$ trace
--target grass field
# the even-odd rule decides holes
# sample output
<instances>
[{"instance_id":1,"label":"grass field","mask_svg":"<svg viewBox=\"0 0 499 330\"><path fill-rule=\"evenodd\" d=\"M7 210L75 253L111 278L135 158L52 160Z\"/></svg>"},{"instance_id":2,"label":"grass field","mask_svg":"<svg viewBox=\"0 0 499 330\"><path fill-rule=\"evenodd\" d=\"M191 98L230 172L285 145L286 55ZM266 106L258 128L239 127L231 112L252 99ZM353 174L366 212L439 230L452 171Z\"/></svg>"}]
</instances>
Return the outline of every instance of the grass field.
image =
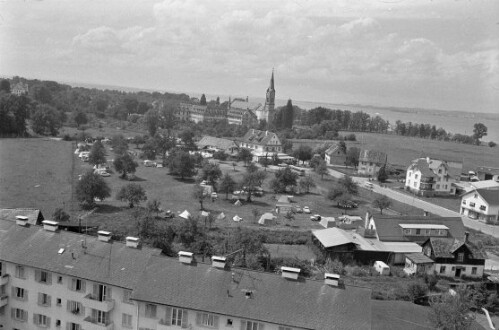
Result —
<instances>
[{"instance_id":1,"label":"grass field","mask_svg":"<svg viewBox=\"0 0 499 330\"><path fill-rule=\"evenodd\" d=\"M7 208L22 208L27 207L41 209L46 218L50 218L56 208L60 207L71 208L70 204L72 192L71 185L72 160L73 148L71 142L57 141L50 139L0 139L0 207Z\"/></svg>"},{"instance_id":2,"label":"grass field","mask_svg":"<svg viewBox=\"0 0 499 330\"><path fill-rule=\"evenodd\" d=\"M463 162L463 170L467 171L483 165L494 167L499 167L499 147L491 148L487 146L478 146L441 141L383 134L355 132L358 141L346 141L347 147L351 146L382 150L388 154L388 162L392 164L408 166L413 159L424 156L428 156L443 159ZM305 144L314 147L324 142L317 140L291 140L295 149L301 144Z\"/></svg>"}]
</instances>

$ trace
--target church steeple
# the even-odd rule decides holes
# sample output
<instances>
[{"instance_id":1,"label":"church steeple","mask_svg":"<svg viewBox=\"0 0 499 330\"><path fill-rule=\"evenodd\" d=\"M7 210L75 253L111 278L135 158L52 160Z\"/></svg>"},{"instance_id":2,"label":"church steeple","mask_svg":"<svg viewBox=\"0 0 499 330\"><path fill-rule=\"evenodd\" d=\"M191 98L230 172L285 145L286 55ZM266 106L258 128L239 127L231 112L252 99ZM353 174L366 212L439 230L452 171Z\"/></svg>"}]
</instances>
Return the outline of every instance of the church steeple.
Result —
<instances>
[{"instance_id":1,"label":"church steeple","mask_svg":"<svg viewBox=\"0 0 499 330\"><path fill-rule=\"evenodd\" d=\"M274 111L275 103L275 98L274 79L274 70L272 70L272 76L271 74L270 84L267 90L266 95L266 100L265 104L266 108L267 111L272 112Z\"/></svg>"}]
</instances>

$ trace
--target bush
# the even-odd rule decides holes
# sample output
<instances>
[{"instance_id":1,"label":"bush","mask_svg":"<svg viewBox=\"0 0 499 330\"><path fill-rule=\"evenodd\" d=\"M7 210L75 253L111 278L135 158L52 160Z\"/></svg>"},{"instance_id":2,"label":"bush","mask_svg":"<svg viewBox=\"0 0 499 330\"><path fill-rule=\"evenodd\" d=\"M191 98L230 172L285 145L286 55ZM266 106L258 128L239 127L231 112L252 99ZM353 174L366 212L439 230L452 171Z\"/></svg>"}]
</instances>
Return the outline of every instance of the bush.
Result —
<instances>
[{"instance_id":1,"label":"bush","mask_svg":"<svg viewBox=\"0 0 499 330\"><path fill-rule=\"evenodd\" d=\"M496 147L497 144L493 141L490 141L488 144L489 147Z\"/></svg>"},{"instance_id":2,"label":"bush","mask_svg":"<svg viewBox=\"0 0 499 330\"><path fill-rule=\"evenodd\" d=\"M71 141L73 140L71 136L70 135L66 133L66 135L65 133L62 137L63 141Z\"/></svg>"},{"instance_id":3,"label":"bush","mask_svg":"<svg viewBox=\"0 0 499 330\"><path fill-rule=\"evenodd\" d=\"M370 271L368 267L368 269L357 266L346 266L344 269L347 274L347 275L352 276L361 277L365 277L370 275Z\"/></svg>"},{"instance_id":4,"label":"bush","mask_svg":"<svg viewBox=\"0 0 499 330\"><path fill-rule=\"evenodd\" d=\"M416 303L418 301L424 300L424 296L426 296L428 292L428 286L424 283L417 281L419 282L415 282L408 284L406 288L407 294L412 302Z\"/></svg>"}]
</instances>

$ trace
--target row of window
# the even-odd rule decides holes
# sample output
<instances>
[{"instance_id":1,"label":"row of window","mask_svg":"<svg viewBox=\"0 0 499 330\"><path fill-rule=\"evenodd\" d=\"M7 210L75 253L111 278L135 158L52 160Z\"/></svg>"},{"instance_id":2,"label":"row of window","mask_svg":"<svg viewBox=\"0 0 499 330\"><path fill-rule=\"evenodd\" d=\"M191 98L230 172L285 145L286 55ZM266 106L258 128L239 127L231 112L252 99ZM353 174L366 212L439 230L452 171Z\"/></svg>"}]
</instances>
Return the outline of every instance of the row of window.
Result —
<instances>
[{"instance_id":1,"label":"row of window","mask_svg":"<svg viewBox=\"0 0 499 330\"><path fill-rule=\"evenodd\" d=\"M439 236L447 236L447 230L443 229L433 230L433 234L431 229L404 229L404 235L414 235L418 236L419 235L428 236L432 235Z\"/></svg>"},{"instance_id":2,"label":"row of window","mask_svg":"<svg viewBox=\"0 0 499 330\"><path fill-rule=\"evenodd\" d=\"M487 209L488 208L484 205L480 205L479 209L482 211L486 211ZM476 205L476 203L474 202L470 202L469 205L471 207L475 207ZM463 199L462 202L463 205L466 205L467 204L466 200Z\"/></svg>"},{"instance_id":3,"label":"row of window","mask_svg":"<svg viewBox=\"0 0 499 330\"><path fill-rule=\"evenodd\" d=\"M50 328L51 324L51 317L41 314L33 313L33 323L40 327L46 328ZM11 318L17 321L22 322L28 322L28 311L18 308L11 308ZM66 327L67 330L83 330L79 324L71 322L67 322ZM55 324L56 328L61 326L61 320L56 320Z\"/></svg>"},{"instance_id":4,"label":"row of window","mask_svg":"<svg viewBox=\"0 0 499 330\"><path fill-rule=\"evenodd\" d=\"M446 266L440 266L440 270L439 272L440 274L444 274L446 271ZM472 275L476 275L477 273L477 267L472 267L471 269L471 273ZM466 267L463 267L462 269L462 273L465 273L466 271ZM451 271L454 271L455 269L455 267L453 267L452 266Z\"/></svg>"}]
</instances>

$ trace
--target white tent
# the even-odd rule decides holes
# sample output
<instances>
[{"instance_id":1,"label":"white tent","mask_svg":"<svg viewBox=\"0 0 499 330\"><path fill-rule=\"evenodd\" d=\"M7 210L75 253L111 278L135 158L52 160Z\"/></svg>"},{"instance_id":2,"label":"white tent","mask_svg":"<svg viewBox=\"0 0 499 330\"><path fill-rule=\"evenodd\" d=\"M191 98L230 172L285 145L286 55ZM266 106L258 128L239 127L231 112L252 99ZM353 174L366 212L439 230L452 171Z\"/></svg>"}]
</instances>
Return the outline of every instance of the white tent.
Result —
<instances>
[{"instance_id":1,"label":"white tent","mask_svg":"<svg viewBox=\"0 0 499 330\"><path fill-rule=\"evenodd\" d=\"M191 214L186 210L185 210L178 216L185 219L189 219L191 216Z\"/></svg>"},{"instance_id":2,"label":"white tent","mask_svg":"<svg viewBox=\"0 0 499 330\"><path fill-rule=\"evenodd\" d=\"M243 221L241 220L244 220L237 215L236 215L233 217L233 221L238 222Z\"/></svg>"},{"instance_id":3,"label":"white tent","mask_svg":"<svg viewBox=\"0 0 499 330\"><path fill-rule=\"evenodd\" d=\"M276 218L278 218L271 213L264 213L260 218L258 222L261 225L276 225Z\"/></svg>"},{"instance_id":4,"label":"white tent","mask_svg":"<svg viewBox=\"0 0 499 330\"><path fill-rule=\"evenodd\" d=\"M226 218L225 214L222 212L217 216L218 221L219 220L222 220Z\"/></svg>"},{"instance_id":5,"label":"white tent","mask_svg":"<svg viewBox=\"0 0 499 330\"><path fill-rule=\"evenodd\" d=\"M241 206L242 204L240 200L238 200L233 204L236 206Z\"/></svg>"},{"instance_id":6,"label":"white tent","mask_svg":"<svg viewBox=\"0 0 499 330\"><path fill-rule=\"evenodd\" d=\"M208 217L210 213L205 211L202 211L201 214L201 216L206 217Z\"/></svg>"}]
</instances>

